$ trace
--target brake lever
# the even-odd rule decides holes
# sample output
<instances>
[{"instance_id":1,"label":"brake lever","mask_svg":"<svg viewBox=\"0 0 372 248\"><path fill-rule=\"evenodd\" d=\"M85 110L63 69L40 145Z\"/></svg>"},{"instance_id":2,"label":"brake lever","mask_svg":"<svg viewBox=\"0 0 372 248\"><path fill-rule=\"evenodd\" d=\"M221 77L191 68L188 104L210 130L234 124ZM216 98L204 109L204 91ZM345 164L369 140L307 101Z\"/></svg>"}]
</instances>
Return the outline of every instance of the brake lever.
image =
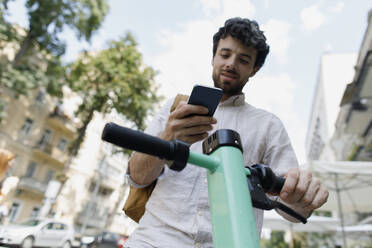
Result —
<instances>
[{"instance_id":1,"label":"brake lever","mask_svg":"<svg viewBox=\"0 0 372 248\"><path fill-rule=\"evenodd\" d=\"M259 164L244 167L250 170L250 176L247 176L249 190L250 190L252 202L253 207L265 210L279 209L288 214L292 216L300 221L305 224L307 223L307 219L292 209L283 204L278 201L274 201L267 197L266 193L274 193L279 194L284 184L285 179L276 176L268 166L263 165Z\"/></svg>"}]
</instances>

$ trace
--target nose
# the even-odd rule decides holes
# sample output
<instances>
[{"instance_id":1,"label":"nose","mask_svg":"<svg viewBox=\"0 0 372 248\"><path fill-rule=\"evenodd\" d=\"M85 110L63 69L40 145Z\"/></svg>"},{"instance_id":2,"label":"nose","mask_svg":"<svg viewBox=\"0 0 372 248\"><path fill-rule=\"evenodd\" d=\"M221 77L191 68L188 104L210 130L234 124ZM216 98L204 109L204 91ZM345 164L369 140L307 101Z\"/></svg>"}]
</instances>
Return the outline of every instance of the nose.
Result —
<instances>
[{"instance_id":1,"label":"nose","mask_svg":"<svg viewBox=\"0 0 372 248\"><path fill-rule=\"evenodd\" d=\"M236 57L234 56L230 56L226 61L226 67L229 69L234 69L235 67L236 61Z\"/></svg>"}]
</instances>

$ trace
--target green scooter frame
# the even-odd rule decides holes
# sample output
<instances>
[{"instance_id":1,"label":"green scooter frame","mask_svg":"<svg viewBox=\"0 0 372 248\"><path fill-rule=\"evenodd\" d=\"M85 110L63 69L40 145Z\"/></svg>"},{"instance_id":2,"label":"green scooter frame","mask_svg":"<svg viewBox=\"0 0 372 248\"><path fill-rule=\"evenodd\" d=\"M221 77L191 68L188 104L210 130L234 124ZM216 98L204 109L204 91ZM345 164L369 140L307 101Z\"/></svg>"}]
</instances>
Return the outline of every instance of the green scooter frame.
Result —
<instances>
[{"instance_id":1,"label":"green scooter frame","mask_svg":"<svg viewBox=\"0 0 372 248\"><path fill-rule=\"evenodd\" d=\"M102 139L118 146L156 156L165 159L174 161L170 168L177 171L182 170L188 163L208 169L207 170L208 186L214 248L221 248L231 247L238 248L259 248L259 237L256 226L253 208L269 209L278 208L306 223L305 219L287 207L266 197L266 192L280 192L284 179L276 177L269 168L260 165L249 168L244 167L241 142L239 134L231 130L218 130L203 142L203 154L190 151L188 144L178 140L169 142L144 133L119 126L113 123L107 123L103 131Z\"/></svg>"},{"instance_id":2,"label":"green scooter frame","mask_svg":"<svg viewBox=\"0 0 372 248\"><path fill-rule=\"evenodd\" d=\"M241 150L235 147L222 146L209 155L200 154L190 151L188 162L194 165L207 168L208 187L212 224L214 248L233 247L241 248L246 247L259 248L259 238L255 222L250 194L247 181L246 173Z\"/></svg>"}]
</instances>

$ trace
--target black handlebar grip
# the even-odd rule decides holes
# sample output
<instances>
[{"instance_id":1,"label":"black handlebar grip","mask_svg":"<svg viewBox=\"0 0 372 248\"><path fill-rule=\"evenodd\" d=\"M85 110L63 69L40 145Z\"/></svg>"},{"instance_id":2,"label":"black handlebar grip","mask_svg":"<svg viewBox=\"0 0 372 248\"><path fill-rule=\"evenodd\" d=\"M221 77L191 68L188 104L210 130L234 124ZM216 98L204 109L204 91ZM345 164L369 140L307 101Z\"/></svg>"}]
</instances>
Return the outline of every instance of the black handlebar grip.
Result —
<instances>
[{"instance_id":1,"label":"black handlebar grip","mask_svg":"<svg viewBox=\"0 0 372 248\"><path fill-rule=\"evenodd\" d=\"M173 160L175 154L174 143L163 140L154 136L149 135L142 132L123 127L111 122L106 124L103 130L102 135L102 140L106 141L115 145L128 149L133 150L162 158L169 160Z\"/></svg>"},{"instance_id":2,"label":"black handlebar grip","mask_svg":"<svg viewBox=\"0 0 372 248\"><path fill-rule=\"evenodd\" d=\"M275 193L280 194L281 191L283 187L285 182L285 178L276 176L275 177L273 181L272 185L269 191L271 193Z\"/></svg>"},{"instance_id":3,"label":"black handlebar grip","mask_svg":"<svg viewBox=\"0 0 372 248\"><path fill-rule=\"evenodd\" d=\"M251 166L250 165L251 171L251 172L255 174L259 177L261 184L261 185L265 192L268 192L274 194L280 194L280 193L285 182L285 178L280 177L276 176L274 172L271 169L271 168L265 165L261 164L255 164Z\"/></svg>"}]
</instances>

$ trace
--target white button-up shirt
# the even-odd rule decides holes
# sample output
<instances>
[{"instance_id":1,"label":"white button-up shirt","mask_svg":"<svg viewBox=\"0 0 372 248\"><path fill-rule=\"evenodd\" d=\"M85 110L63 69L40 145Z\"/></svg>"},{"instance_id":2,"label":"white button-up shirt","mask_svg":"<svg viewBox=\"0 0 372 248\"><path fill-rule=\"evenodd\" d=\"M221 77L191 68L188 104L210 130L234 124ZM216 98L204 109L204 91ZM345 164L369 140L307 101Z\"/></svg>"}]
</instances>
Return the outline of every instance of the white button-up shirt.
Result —
<instances>
[{"instance_id":1,"label":"white button-up shirt","mask_svg":"<svg viewBox=\"0 0 372 248\"><path fill-rule=\"evenodd\" d=\"M180 172L170 170L166 165L163 174L159 177L155 188L146 206L146 211L139 223L138 227L125 246L133 248L144 247L180 248L185 247L213 247L210 214L209 210L208 191L206 169L188 164L184 170ZM210 134L219 129L231 129L237 131L240 135L243 146L243 157L245 165L252 165L258 163L270 166L277 175L284 175L292 167L297 167L298 163L287 134L280 120L271 113L254 107L245 102L244 95L234 96L219 104L214 116L217 122ZM172 101L169 101L157 115L147 129L147 133L157 136L164 130L169 114ZM254 209L257 230L261 232L263 217L263 211L259 209ZM202 153L202 142L197 142L190 147L191 150Z\"/></svg>"}]
</instances>

